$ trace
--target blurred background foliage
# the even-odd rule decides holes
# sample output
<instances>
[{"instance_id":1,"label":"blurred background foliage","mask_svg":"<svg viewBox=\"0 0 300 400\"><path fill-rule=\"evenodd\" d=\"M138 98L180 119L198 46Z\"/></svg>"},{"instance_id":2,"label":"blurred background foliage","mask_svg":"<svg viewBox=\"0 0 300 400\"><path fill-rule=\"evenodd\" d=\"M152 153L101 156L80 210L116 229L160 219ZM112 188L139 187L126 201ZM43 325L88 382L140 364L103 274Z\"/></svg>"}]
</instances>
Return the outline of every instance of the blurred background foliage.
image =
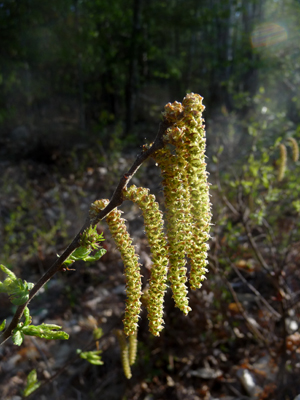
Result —
<instances>
[{"instance_id":1,"label":"blurred background foliage","mask_svg":"<svg viewBox=\"0 0 300 400\"><path fill-rule=\"evenodd\" d=\"M300 77L299 30L300 4L295 0L246 0L209 1L187 0L150 1L66 0L43 2L36 0L5 0L0 3L0 111L2 155L6 146L16 154L12 141L23 140L23 150L18 156L34 152L37 146L72 147L82 141L99 139L107 147L114 147L119 139L135 145L156 127L164 103L181 99L188 90L199 93L205 98L207 126L213 132L208 136L211 151L215 151L214 145L220 141L227 141L232 148L232 131L236 131L235 146L245 140L250 125L267 138L298 128L300 101L298 96Z\"/></svg>"}]
</instances>

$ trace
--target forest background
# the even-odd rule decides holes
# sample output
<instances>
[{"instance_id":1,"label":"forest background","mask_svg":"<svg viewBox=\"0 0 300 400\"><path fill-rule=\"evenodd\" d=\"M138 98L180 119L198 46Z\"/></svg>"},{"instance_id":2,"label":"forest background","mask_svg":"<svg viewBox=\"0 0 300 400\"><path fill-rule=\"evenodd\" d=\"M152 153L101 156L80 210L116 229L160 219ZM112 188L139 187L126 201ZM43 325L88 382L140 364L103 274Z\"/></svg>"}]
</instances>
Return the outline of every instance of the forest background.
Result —
<instances>
[{"instance_id":1,"label":"forest background","mask_svg":"<svg viewBox=\"0 0 300 400\"><path fill-rule=\"evenodd\" d=\"M1 262L34 283L80 226L91 202L97 198L110 197L121 174L145 142L154 140L164 105L170 101L180 101L188 91L202 94L206 108L208 170L211 174L214 225L212 229L210 273L203 289L190 295L194 310L190 317L182 317L167 298L167 324L160 340L148 336L146 322L141 322L139 367L129 383L123 377L113 328L120 327L124 305L124 280L121 263L107 235L107 255L93 266L57 277L36 300L35 319L41 323L45 320L58 321L78 338L65 344L29 340L21 350L10 344L1 348L1 388L7 399L19 396L29 371L35 367L42 382L61 370L59 377L43 389L47 399L95 398L116 399L202 399L225 398L294 399L299 393L299 337L298 331L300 278L299 267L299 194L297 181L299 166L288 146L290 138L300 138L300 29L300 3L295 0L212 0L126 1L88 0L43 2L36 0L8 0L0 2L0 66ZM76 347L83 347L95 324L106 332L102 343L104 367L96 367L79 360L68 363ZM146 284L150 263L139 212L128 204L124 210L141 256ZM161 194L159 175L154 164L150 162L138 174L134 183L148 187L160 198ZM278 180L280 143L288 149L287 175ZM13 307L1 296L1 320L13 314ZM247 372L254 381L252 390L246 382Z\"/></svg>"}]
</instances>

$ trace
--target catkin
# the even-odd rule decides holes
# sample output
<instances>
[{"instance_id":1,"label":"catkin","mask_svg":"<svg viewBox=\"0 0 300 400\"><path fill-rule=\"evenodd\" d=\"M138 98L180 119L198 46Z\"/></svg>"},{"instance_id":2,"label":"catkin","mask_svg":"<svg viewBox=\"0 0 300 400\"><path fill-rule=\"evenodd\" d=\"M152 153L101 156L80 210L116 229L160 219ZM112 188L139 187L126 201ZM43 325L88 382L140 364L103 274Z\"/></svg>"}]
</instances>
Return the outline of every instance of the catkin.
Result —
<instances>
[{"instance_id":1,"label":"catkin","mask_svg":"<svg viewBox=\"0 0 300 400\"><path fill-rule=\"evenodd\" d=\"M186 191L185 176L178 164L177 156L171 153L171 151L166 147L155 153L153 157L160 167L163 179L162 181L166 211L166 219L167 223L166 227L169 249L169 270L168 277L170 281L173 294L173 298L177 307L186 315L190 310L187 293L188 293L186 284L187 278L186 260L185 256L186 250L186 240L189 234L189 224L187 210L187 203L188 195Z\"/></svg>"},{"instance_id":2,"label":"catkin","mask_svg":"<svg viewBox=\"0 0 300 400\"><path fill-rule=\"evenodd\" d=\"M182 218L183 234L185 240L180 241L185 246L180 255L182 258L182 252L187 254L191 261L190 284L192 290L201 287L201 282L205 279L208 245L211 217L211 206L209 196L209 185L207 181L207 176L205 158L206 143L202 112L205 108L202 104L202 97L190 92L181 103L166 104L164 117L172 125L168 128L165 141L175 146L175 153L172 160L170 156L164 156L165 149L159 152L163 155L158 159L155 153L155 157L165 170L173 171L178 168L177 186L171 193L170 200L172 204L174 216L172 226L177 226L178 220ZM184 193L184 202L180 202L178 193ZM166 186L175 184L166 182ZM167 212L167 221L170 217ZM162 171L163 178L166 173ZM170 267L170 274L172 277L172 271ZM178 270L173 272L178 275ZM172 194L175 190L176 196ZM166 207L168 201L166 196Z\"/></svg>"},{"instance_id":3,"label":"catkin","mask_svg":"<svg viewBox=\"0 0 300 400\"><path fill-rule=\"evenodd\" d=\"M283 143L279 144L280 152L279 164L278 175L278 180L280 183L284 177L286 168L287 158L287 152L286 147Z\"/></svg>"},{"instance_id":4,"label":"catkin","mask_svg":"<svg viewBox=\"0 0 300 400\"><path fill-rule=\"evenodd\" d=\"M115 330L115 333L118 339L121 350L121 358L124 374L127 379L131 379L132 375L130 366L129 355L129 347L126 338L121 330Z\"/></svg>"},{"instance_id":5,"label":"catkin","mask_svg":"<svg viewBox=\"0 0 300 400\"><path fill-rule=\"evenodd\" d=\"M297 141L293 138L291 136L288 140L292 149L292 158L294 162L297 162L299 159L299 147Z\"/></svg>"},{"instance_id":6,"label":"catkin","mask_svg":"<svg viewBox=\"0 0 300 400\"><path fill-rule=\"evenodd\" d=\"M167 281L168 263L167 251L168 247L163 229L163 222L162 213L159 209L159 205L155 200L155 196L149 194L149 189L141 188L137 188L134 184L122 192L125 198L134 202L139 206L142 211L144 220L146 234L151 251L153 264L151 270L151 275L149 283L148 298L147 306L149 325L149 329L152 334L158 336L163 327L163 312L164 296L167 288L166 281Z\"/></svg>"},{"instance_id":7,"label":"catkin","mask_svg":"<svg viewBox=\"0 0 300 400\"><path fill-rule=\"evenodd\" d=\"M209 236L211 217L211 207L209 195L209 184L207 181L207 175L205 157L206 144L205 131L205 127L203 123L202 114L204 107L202 104L202 97L196 94L190 93L183 99L184 113L183 121L186 128L186 132L182 146L185 151L187 163L187 173L191 198L191 212L193 216L192 239L192 245L189 249L188 255L191 261L190 284L190 288L195 289L200 288L205 277L207 261L207 251L209 247L207 243Z\"/></svg>"},{"instance_id":8,"label":"catkin","mask_svg":"<svg viewBox=\"0 0 300 400\"><path fill-rule=\"evenodd\" d=\"M141 303L140 299L142 294L141 289L141 281L140 266L132 241L125 225L125 220L121 216L121 210L114 209L107 215L106 220L107 223L113 238L120 253L125 267L126 287L126 295L127 297L126 302L125 317L123 321L124 325L124 331L126 335L132 335L137 331L138 325L138 320L141 307ZM109 200L98 200L92 204L90 213L91 217L105 207L109 202Z\"/></svg>"},{"instance_id":9,"label":"catkin","mask_svg":"<svg viewBox=\"0 0 300 400\"><path fill-rule=\"evenodd\" d=\"M134 364L136 360L137 350L138 341L137 338L137 330L133 335L129 336L129 362L130 366Z\"/></svg>"}]
</instances>

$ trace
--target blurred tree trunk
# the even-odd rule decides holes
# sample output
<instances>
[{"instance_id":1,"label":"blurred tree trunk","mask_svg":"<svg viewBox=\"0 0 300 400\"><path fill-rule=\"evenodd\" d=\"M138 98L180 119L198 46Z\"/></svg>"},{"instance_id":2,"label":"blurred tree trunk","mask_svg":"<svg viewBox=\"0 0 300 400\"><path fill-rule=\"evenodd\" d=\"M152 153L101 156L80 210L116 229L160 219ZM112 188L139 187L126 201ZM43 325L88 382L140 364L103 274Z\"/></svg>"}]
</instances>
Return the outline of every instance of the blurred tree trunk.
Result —
<instances>
[{"instance_id":1,"label":"blurred tree trunk","mask_svg":"<svg viewBox=\"0 0 300 400\"><path fill-rule=\"evenodd\" d=\"M132 129L134 121L135 108L136 104L136 100L138 88L138 57L141 27L142 1L144 0L134 0L133 5L133 16L132 27L131 42L129 58L129 64L128 81L126 87L126 107L125 130L125 135L127 135Z\"/></svg>"},{"instance_id":2,"label":"blurred tree trunk","mask_svg":"<svg viewBox=\"0 0 300 400\"><path fill-rule=\"evenodd\" d=\"M77 41L78 46L77 51L77 75L78 79L79 101L79 128L82 133L85 132L86 125L85 122L85 117L84 94L84 85L83 81L82 62L82 53L80 36L81 36L80 20L79 9L79 4L78 0L75 0L75 13L76 33L78 37L78 43Z\"/></svg>"}]
</instances>

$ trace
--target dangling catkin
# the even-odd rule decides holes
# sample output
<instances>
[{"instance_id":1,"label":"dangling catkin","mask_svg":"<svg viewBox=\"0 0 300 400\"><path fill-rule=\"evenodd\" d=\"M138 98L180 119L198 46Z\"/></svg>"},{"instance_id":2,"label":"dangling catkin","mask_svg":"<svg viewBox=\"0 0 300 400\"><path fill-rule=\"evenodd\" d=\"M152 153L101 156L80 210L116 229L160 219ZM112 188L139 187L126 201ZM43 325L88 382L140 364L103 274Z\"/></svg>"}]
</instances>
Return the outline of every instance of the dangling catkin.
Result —
<instances>
[{"instance_id":1,"label":"dangling catkin","mask_svg":"<svg viewBox=\"0 0 300 400\"><path fill-rule=\"evenodd\" d=\"M164 297L167 287L166 283L167 279L168 256L167 258L168 247L163 229L163 224L162 213L159 209L159 205L155 200L155 196L149 194L149 189L141 188L137 188L134 184L126 190L124 190L123 194L125 198L134 202L139 206L143 214L146 234L152 255L153 264L151 270L151 275L149 283L148 298L147 306L150 332L154 335L159 336L159 332L163 329L163 309Z\"/></svg>"},{"instance_id":2,"label":"dangling catkin","mask_svg":"<svg viewBox=\"0 0 300 400\"><path fill-rule=\"evenodd\" d=\"M280 145L279 143L280 153L279 164L278 175L278 179L279 183L283 178L285 173L287 160L287 153L285 145L281 143Z\"/></svg>"},{"instance_id":3,"label":"dangling catkin","mask_svg":"<svg viewBox=\"0 0 300 400\"><path fill-rule=\"evenodd\" d=\"M292 149L292 158L294 162L297 162L299 159L299 147L297 141L293 138L291 136L288 140Z\"/></svg>"},{"instance_id":4,"label":"dangling catkin","mask_svg":"<svg viewBox=\"0 0 300 400\"><path fill-rule=\"evenodd\" d=\"M129 355L129 347L125 336L124 335L123 331L119 330L115 330L115 333L118 339L121 350L121 357L124 374L127 379L131 379L132 375L130 366Z\"/></svg>"},{"instance_id":5,"label":"dangling catkin","mask_svg":"<svg viewBox=\"0 0 300 400\"><path fill-rule=\"evenodd\" d=\"M113 209L106 217L106 221L117 247L121 254L125 269L126 283L126 293L127 297L126 302L125 317L123 321L124 325L124 331L126 335L132 335L137 331L138 325L138 320L141 307L141 303L140 299L142 294L141 289L141 280L140 267L137 256L125 224L125 220L121 216L121 211L117 209ZM95 213L96 214L108 204L110 200L98 200L91 205L90 214L92 218Z\"/></svg>"}]
</instances>

